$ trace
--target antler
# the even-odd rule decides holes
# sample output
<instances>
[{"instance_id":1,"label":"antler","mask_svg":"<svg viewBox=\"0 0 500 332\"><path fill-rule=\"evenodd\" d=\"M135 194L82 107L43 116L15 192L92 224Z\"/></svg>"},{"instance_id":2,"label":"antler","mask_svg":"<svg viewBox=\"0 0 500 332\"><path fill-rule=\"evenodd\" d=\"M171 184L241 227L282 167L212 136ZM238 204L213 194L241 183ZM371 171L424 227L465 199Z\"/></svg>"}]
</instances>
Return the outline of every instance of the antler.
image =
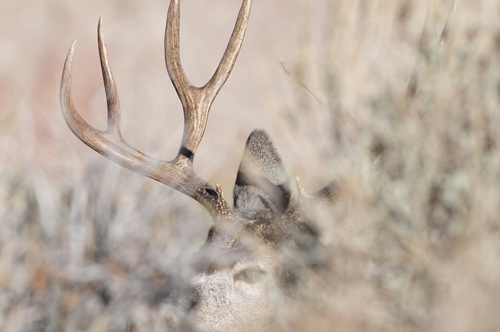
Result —
<instances>
[{"instance_id":1,"label":"antler","mask_svg":"<svg viewBox=\"0 0 500 332\"><path fill-rule=\"evenodd\" d=\"M224 199L220 187L214 188L194 173L193 164L194 154L203 136L211 104L229 76L240 50L248 21L252 0L244 0L233 32L223 57L214 75L206 85L200 88L192 86L181 67L179 44L179 0L172 0L169 7L165 38L165 53L167 70L183 106L185 122L182 143L177 157L171 161L157 160L137 150L124 141L120 129L120 110L116 85L110 66L102 29L102 18L99 19L98 30L98 40L101 65L107 100L108 116L108 127L106 131L97 130L87 123L77 112L71 97L71 74L75 43L70 48L64 67L60 94L62 111L68 126L77 137L94 150L111 160L131 170L163 183L183 193L199 202L215 217L232 217L232 211Z\"/></svg>"}]
</instances>

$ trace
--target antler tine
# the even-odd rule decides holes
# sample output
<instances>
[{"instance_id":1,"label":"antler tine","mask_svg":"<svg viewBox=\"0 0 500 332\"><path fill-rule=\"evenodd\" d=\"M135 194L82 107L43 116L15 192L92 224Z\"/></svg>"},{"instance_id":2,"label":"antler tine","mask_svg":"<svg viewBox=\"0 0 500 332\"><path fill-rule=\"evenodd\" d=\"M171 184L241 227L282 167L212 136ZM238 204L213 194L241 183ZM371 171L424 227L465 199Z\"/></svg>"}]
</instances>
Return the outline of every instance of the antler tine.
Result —
<instances>
[{"instance_id":1,"label":"antler tine","mask_svg":"<svg viewBox=\"0 0 500 332\"><path fill-rule=\"evenodd\" d=\"M185 122L184 135L179 155L184 155L192 160L204 133L211 105L216 96L229 76L239 53L245 33L251 8L252 0L244 0L241 7L235 27L225 52L214 75L206 85L200 88L193 86L183 71L180 58L179 40L180 10L180 0L171 0L168 12L165 39L165 55L167 70L183 106Z\"/></svg>"},{"instance_id":2,"label":"antler tine","mask_svg":"<svg viewBox=\"0 0 500 332\"><path fill-rule=\"evenodd\" d=\"M108 107L108 127L106 131L99 131L87 123L77 112L71 97L71 72L75 46L74 41L66 59L62 76L60 97L63 115L69 127L76 136L90 147L102 155L131 170L163 183L183 193L199 202L215 217L224 217L231 216L232 212L223 197L209 184L194 173L191 161L183 155L178 155L176 159L170 162L155 159L135 149L125 142L120 132L120 120L121 116L116 85L110 66L102 29L102 20L100 18L98 28L99 51Z\"/></svg>"},{"instance_id":3,"label":"antler tine","mask_svg":"<svg viewBox=\"0 0 500 332\"><path fill-rule=\"evenodd\" d=\"M165 36L165 57L167 70L170 78L181 100L183 106L188 103L187 99L190 92L185 92L185 90L195 90L195 87L190 82L183 70L180 58L179 32L180 28L180 4L179 0L171 0L168 11L167 18L167 22Z\"/></svg>"},{"instance_id":4,"label":"antler tine","mask_svg":"<svg viewBox=\"0 0 500 332\"><path fill-rule=\"evenodd\" d=\"M122 140L120 127L121 119L121 115L118 94L116 84L109 62L106 45L105 44L102 26L102 16L100 16L98 24L98 44L101 67L107 100L108 118L108 125L107 132L115 135Z\"/></svg>"},{"instance_id":5,"label":"antler tine","mask_svg":"<svg viewBox=\"0 0 500 332\"><path fill-rule=\"evenodd\" d=\"M241 7L236 24L229 42L226 48L226 50L214 75L207 84L207 94L213 100L228 78L233 68L242 45L243 40L246 30L249 18L252 0L244 0Z\"/></svg>"},{"instance_id":6,"label":"antler tine","mask_svg":"<svg viewBox=\"0 0 500 332\"><path fill-rule=\"evenodd\" d=\"M127 167L133 169L139 169L143 161L148 159L147 156L129 146L123 139L120 132L120 119L121 115L120 111L117 88L109 63L102 27L102 17L100 17L98 27L98 34L99 52L108 108L108 128L104 132L97 130L87 123L79 114L76 110L71 97L71 79L72 65L76 41L73 42L65 62L61 84L61 104L64 117L69 127L77 137L93 149L109 158L119 162L123 159L127 159L128 163Z\"/></svg>"}]
</instances>

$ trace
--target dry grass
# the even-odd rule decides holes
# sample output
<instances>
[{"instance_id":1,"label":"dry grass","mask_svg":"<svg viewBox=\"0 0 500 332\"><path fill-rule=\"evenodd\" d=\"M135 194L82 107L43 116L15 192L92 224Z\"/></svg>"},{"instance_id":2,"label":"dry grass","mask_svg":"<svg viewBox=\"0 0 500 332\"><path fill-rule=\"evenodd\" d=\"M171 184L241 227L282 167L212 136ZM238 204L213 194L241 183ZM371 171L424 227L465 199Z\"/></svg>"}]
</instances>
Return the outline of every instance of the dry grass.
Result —
<instances>
[{"instance_id":1,"label":"dry grass","mask_svg":"<svg viewBox=\"0 0 500 332\"><path fill-rule=\"evenodd\" d=\"M462 0L461 8L450 22L451 36L445 45L437 46L438 36L447 17L449 1L435 0L436 25L428 25L428 37L418 52L426 14L425 1L302 0L255 3L245 45L231 79L214 105L207 133L196 160L197 173L230 192L246 135L256 126L268 129L292 171L313 191L334 177L340 184L339 202L317 214L330 262L328 271L311 273L304 303L291 314L290 327L299 331L500 331L500 217L500 9L498 0ZM104 105L94 32L98 16L103 13L109 50L121 96L126 140L155 157L171 157L180 142L182 121L179 105L163 70L162 39L166 0L137 4L132 1L84 2L38 0L29 4L21 1L0 3L1 23L0 60L0 331L120 331L131 321L138 331L162 330L164 326L156 305L175 286L184 262L203 241L210 224L208 217L190 199L101 159L77 141L64 125L57 98L62 62L73 37L79 37L75 58L74 96L81 113L97 127L104 122ZM203 24L183 24L183 38L196 44L182 50L188 76L199 84L212 73L229 35L239 4L221 0L212 2L193 1L185 3L186 22L212 21L197 11L223 10L210 30ZM419 80L414 98L404 97L413 72ZM291 79L276 60L281 55ZM207 48L206 61L198 62L199 54ZM288 9L277 16L280 4Z\"/></svg>"}]
</instances>

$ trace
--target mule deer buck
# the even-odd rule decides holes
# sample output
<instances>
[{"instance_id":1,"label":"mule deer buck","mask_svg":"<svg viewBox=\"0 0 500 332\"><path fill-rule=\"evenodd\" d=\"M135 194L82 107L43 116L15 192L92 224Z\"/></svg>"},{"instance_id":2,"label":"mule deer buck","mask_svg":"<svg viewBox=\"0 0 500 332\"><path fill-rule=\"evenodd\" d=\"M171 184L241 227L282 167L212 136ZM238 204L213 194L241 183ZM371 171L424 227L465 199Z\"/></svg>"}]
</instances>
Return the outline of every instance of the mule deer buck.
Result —
<instances>
[{"instance_id":1,"label":"mule deer buck","mask_svg":"<svg viewBox=\"0 0 500 332\"><path fill-rule=\"evenodd\" d=\"M265 131L256 130L249 136L235 183L233 209L228 205L219 186L213 187L194 173L193 162L196 151L204 133L211 104L230 74L240 50L250 14L251 0L243 1L235 27L224 55L214 75L206 85L200 88L192 86L182 69L179 51L179 12L180 0L171 0L168 12L165 39L165 53L167 70L182 104L184 115L184 133L181 146L176 158L168 162L155 159L135 149L125 142L120 131L120 109L116 84L110 66L102 29L102 20L98 26L98 45L108 107L108 126L106 131L95 130L77 112L71 98L71 73L75 44L71 46L64 66L60 95L63 114L68 126L77 137L94 150L113 161L131 170L163 183L192 198L205 207L213 218L213 225L209 231L207 240L195 258L194 266L196 273L188 289L177 296L170 296L164 302L164 313L182 330L221 331L271 331L280 328L278 313L292 295L293 285L297 283L298 268L299 264L314 264L319 262L314 258L318 245L318 233L306 214L302 211L300 202L305 195L302 190L298 202L292 203L292 188L281 159ZM331 199L334 195L334 186L330 185L308 198L315 201ZM291 250L295 250L286 260L281 257ZM305 258L299 263L299 257Z\"/></svg>"}]
</instances>

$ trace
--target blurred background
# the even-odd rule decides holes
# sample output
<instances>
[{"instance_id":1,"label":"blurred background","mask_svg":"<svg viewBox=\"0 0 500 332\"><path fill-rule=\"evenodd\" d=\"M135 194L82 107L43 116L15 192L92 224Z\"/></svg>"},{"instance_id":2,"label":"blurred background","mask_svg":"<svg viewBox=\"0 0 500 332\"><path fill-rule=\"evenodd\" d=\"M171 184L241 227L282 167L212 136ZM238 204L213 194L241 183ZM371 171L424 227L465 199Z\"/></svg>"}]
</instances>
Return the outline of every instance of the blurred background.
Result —
<instances>
[{"instance_id":1,"label":"blurred background","mask_svg":"<svg viewBox=\"0 0 500 332\"><path fill-rule=\"evenodd\" d=\"M233 72L213 104L204 139L196 153L195 172L212 184L220 183L229 201L246 138L255 127L268 130L292 175L299 176L309 194L335 179L340 187L338 203L317 212L316 218L330 262L328 270L309 275L311 287L289 321L290 331L499 331L500 323L500 163L500 2L495 0L462 0L455 13L450 0L369 1L365 0L254 0L245 40ZM212 220L197 203L169 188L113 164L81 143L67 128L59 106L59 86L64 60L73 40L77 40L73 69L73 99L80 114L98 130L106 127L106 104L97 49L97 20L102 15L109 56L118 87L122 112L122 133L127 143L158 159L174 159L184 131L182 109L165 69L163 40L168 0L141 1L5 0L0 2L0 331L122 331L129 321L138 332L164 329L158 305L176 284L176 274L204 241ZM195 85L203 85L213 74L231 34L241 2L237 0L183 0L181 6L181 58L186 74ZM449 33L441 38L445 22Z\"/></svg>"}]
</instances>

